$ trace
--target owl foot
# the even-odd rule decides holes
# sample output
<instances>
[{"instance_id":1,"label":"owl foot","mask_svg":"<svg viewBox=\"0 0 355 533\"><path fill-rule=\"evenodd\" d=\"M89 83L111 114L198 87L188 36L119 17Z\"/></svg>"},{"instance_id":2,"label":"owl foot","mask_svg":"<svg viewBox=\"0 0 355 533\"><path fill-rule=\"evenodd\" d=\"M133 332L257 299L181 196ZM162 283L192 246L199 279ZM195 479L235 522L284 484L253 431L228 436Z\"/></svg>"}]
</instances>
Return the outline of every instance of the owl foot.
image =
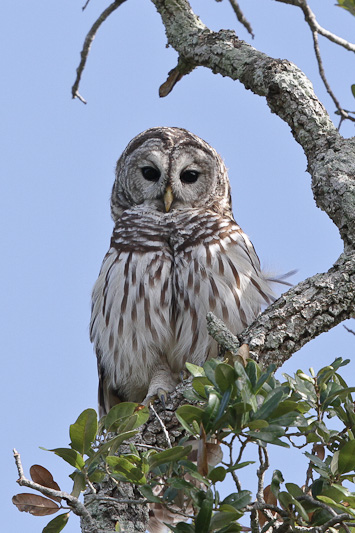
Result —
<instances>
[{"instance_id":1,"label":"owl foot","mask_svg":"<svg viewBox=\"0 0 355 533\"><path fill-rule=\"evenodd\" d=\"M190 375L188 371L186 369L182 369L184 370L181 370L179 374L180 378L180 379L182 382L188 379Z\"/></svg>"},{"instance_id":2,"label":"owl foot","mask_svg":"<svg viewBox=\"0 0 355 533\"><path fill-rule=\"evenodd\" d=\"M168 400L168 395L166 391L164 389L160 388L157 391L157 395L165 411L166 406L167 398Z\"/></svg>"},{"instance_id":3,"label":"owl foot","mask_svg":"<svg viewBox=\"0 0 355 533\"><path fill-rule=\"evenodd\" d=\"M142 403L148 407L153 404L156 400L160 401L162 405L164 410L165 410L167 401L168 399L168 392L161 388L157 388L156 394L151 395L147 395L147 396Z\"/></svg>"}]
</instances>

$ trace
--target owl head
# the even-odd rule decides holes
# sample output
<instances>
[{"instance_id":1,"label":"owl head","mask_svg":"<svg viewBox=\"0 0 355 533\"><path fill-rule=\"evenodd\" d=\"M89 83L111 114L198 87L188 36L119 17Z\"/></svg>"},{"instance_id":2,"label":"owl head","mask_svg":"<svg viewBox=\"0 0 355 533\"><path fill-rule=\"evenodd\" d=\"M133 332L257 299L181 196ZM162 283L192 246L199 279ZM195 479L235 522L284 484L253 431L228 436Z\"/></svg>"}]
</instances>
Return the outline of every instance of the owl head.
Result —
<instances>
[{"instance_id":1,"label":"owl head","mask_svg":"<svg viewBox=\"0 0 355 533\"><path fill-rule=\"evenodd\" d=\"M114 222L118 219L124 210L137 206L143 206L164 213L178 209L205 208L221 214L231 216L231 207L230 186L226 168L220 156L210 145L200 138L184 129L172 127L155 127L147 130L138 135L130 142L117 162L116 173L116 179L113 187L111 201L111 212Z\"/></svg>"}]
</instances>

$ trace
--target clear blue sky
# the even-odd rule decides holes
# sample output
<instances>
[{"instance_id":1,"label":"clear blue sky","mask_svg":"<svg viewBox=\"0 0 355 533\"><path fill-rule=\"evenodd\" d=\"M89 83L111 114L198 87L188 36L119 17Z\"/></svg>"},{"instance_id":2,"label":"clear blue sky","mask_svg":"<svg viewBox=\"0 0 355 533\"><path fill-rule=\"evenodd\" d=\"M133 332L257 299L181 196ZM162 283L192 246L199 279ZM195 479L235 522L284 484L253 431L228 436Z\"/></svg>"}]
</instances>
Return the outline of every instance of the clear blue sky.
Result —
<instances>
[{"instance_id":1,"label":"clear blue sky","mask_svg":"<svg viewBox=\"0 0 355 533\"><path fill-rule=\"evenodd\" d=\"M304 154L291 136L288 126L268 110L265 100L245 90L242 85L200 68L182 80L165 100L158 97L158 88L176 62L176 51L166 48L164 29L151 1L128 0L103 26L95 39L80 90L88 105L72 100L70 92L84 36L106 3L92 0L84 14L81 9L84 0L35 0L27 1L1 0L1 158L1 270L2 290L1 321L3 435L1 439L2 529L8 533L38 533L50 519L21 514L11 503L12 494L26 491L15 484L17 475L11 454L14 446L20 451L26 472L36 462L50 469L63 490L71 490L67 475L72 471L60 459L38 447L65 447L69 442L68 427L85 407L96 407L96 361L88 337L91 289L108 246L112 227L108 205L116 160L130 139L148 126L169 125L184 127L204 138L221 153L230 171L235 218L251 238L265 267L279 274L298 268L294 283L329 268L341 252L342 244L333 223L314 204ZM237 22L227 1L194 0L191 5L211 29L235 28L237 35L270 55L291 60L306 72L331 116L335 110L318 77L310 33L298 9L269 0L239 1L254 28L254 42ZM304 347L284 368L289 372L331 362L337 356L352 357L355 339L340 326ZM349 86L355 82L353 56L322 39L321 45L330 82L346 109L355 109ZM350 40L355 36L355 18L333 5L335 0L315 0L310 2L324 26ZM80 531L75 516L66 528L67 533ZM348 124L341 129L344 136L354 135L354 125ZM345 378L354 375L354 363L345 371ZM297 470L290 481L302 481Z\"/></svg>"}]
</instances>

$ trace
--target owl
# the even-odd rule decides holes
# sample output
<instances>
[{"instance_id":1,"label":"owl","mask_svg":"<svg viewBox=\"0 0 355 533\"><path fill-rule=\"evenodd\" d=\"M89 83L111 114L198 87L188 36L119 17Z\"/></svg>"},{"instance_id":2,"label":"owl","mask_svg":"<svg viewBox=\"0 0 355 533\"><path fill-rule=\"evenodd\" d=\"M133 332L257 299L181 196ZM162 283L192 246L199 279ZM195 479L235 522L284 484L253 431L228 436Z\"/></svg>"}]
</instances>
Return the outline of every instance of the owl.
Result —
<instances>
[{"instance_id":1,"label":"owl","mask_svg":"<svg viewBox=\"0 0 355 533\"><path fill-rule=\"evenodd\" d=\"M226 168L220 156L206 141L183 129L172 127L156 127L145 131L134 138L128 145L118 161L111 199L111 210L114 226L111 242L92 294L92 311L90 334L97 356L99 380L99 409L101 417L119 401L147 403L157 396L162 398L174 389L187 362L202 365L207 359L218 356L218 345L207 333L206 316L210 310L223 321L233 333L239 333L251 323L259 313L262 305L267 305L274 299L270 283L261 270L258 257L250 240L234 220L231 202L230 186Z\"/></svg>"}]
</instances>

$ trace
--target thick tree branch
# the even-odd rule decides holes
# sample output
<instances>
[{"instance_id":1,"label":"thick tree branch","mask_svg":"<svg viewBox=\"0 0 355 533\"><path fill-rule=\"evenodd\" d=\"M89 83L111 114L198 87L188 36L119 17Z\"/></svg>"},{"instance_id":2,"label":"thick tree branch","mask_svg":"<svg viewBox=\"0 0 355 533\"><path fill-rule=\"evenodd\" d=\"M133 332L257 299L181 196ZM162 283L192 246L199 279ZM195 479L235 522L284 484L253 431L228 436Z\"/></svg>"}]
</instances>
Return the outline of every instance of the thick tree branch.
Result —
<instances>
[{"instance_id":1,"label":"thick tree branch","mask_svg":"<svg viewBox=\"0 0 355 533\"><path fill-rule=\"evenodd\" d=\"M162 0L152 0L161 16L165 27L169 43L174 47L181 57L191 65L208 67L212 71L239 81L256 94L265 97L272 112L276 114L289 125L296 140L302 146L308 160L308 169L312 176L312 185L317 205L326 212L338 227L348 253L353 250L355 243L355 226L354 222L355 208L355 145L353 139L342 139L321 103L314 93L311 82L307 78L295 65L286 60L279 60L270 57L237 38L233 31L222 30L217 33L209 30L192 11L187 0L177 0L173 2Z\"/></svg>"},{"instance_id":2,"label":"thick tree branch","mask_svg":"<svg viewBox=\"0 0 355 533\"><path fill-rule=\"evenodd\" d=\"M236 351L240 343L248 343L251 356L266 365L274 362L278 367L305 344L321 333L327 331L347 318L355 317L355 254L348 256L343 255L327 273L319 274L307 279L286 293L254 321L238 338L234 336L210 313L208 317L208 328L211 335L226 349Z\"/></svg>"}]
</instances>

